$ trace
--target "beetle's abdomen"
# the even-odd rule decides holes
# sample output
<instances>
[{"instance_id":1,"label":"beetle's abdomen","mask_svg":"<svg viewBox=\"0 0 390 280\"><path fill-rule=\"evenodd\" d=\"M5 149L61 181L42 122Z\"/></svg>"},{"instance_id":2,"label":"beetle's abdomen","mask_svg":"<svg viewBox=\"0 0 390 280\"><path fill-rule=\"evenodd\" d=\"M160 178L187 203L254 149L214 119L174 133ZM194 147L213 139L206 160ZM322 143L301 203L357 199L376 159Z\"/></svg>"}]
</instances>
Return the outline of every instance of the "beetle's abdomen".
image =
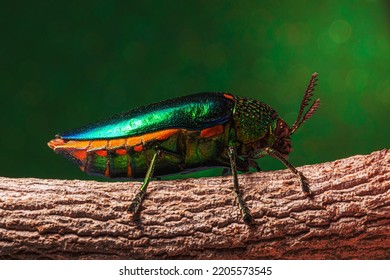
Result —
<instances>
[{"instance_id":1,"label":"beetle's abdomen","mask_svg":"<svg viewBox=\"0 0 390 280\"><path fill-rule=\"evenodd\" d=\"M173 151L177 151L177 141L180 133L180 129L169 129L134 137L122 138L107 140L69 140L57 139L51 140L48 144L55 152L64 156L77 164L81 170L92 175L102 175L107 177L116 178L124 177L133 178L137 178L137 173L141 173L148 168L147 154L145 156L145 150L152 155L154 148L146 146L151 142L160 143L165 143L166 148Z\"/></svg>"},{"instance_id":2,"label":"beetle's abdomen","mask_svg":"<svg viewBox=\"0 0 390 280\"><path fill-rule=\"evenodd\" d=\"M71 140L57 139L51 140L48 144L53 150L69 159L78 165L82 171L92 175L100 175L112 178L130 178L137 179L144 178L149 166L150 161L154 154L158 150L162 151L157 161L154 173L155 177L184 172L206 166L221 166L221 150L228 132L227 125L217 125L212 127L199 130L169 129L150 133L140 136L107 140Z\"/></svg>"}]
</instances>

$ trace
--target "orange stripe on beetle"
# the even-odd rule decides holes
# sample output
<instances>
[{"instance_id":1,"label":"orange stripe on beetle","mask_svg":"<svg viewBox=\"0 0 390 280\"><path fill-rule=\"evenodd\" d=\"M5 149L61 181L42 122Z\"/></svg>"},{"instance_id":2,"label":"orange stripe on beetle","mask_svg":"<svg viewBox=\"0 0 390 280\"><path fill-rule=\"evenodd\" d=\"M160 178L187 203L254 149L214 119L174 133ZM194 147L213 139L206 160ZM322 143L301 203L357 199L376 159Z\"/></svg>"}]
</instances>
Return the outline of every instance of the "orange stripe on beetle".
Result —
<instances>
[{"instance_id":1,"label":"orange stripe on beetle","mask_svg":"<svg viewBox=\"0 0 390 280\"><path fill-rule=\"evenodd\" d=\"M94 151L98 156L105 157L107 156L107 150L115 150L115 153L119 155L124 155L128 153L125 147L133 147L135 152L139 152L143 151L143 147L142 143L144 143L155 140L159 141L163 141L167 139L181 130L179 129L168 129L146 134L141 136L108 140L75 140L65 141L62 139L57 139L51 140L48 144L49 147L55 150L75 150L71 152L77 159L81 160L85 160L87 155L85 153ZM205 137L210 137L205 134Z\"/></svg>"},{"instance_id":2,"label":"orange stripe on beetle","mask_svg":"<svg viewBox=\"0 0 390 280\"><path fill-rule=\"evenodd\" d=\"M54 150L55 149L61 146L65 145L65 141L62 139L55 139L51 140L49 143L48 141L48 146L52 149Z\"/></svg>"},{"instance_id":3,"label":"orange stripe on beetle","mask_svg":"<svg viewBox=\"0 0 390 280\"><path fill-rule=\"evenodd\" d=\"M113 139L108 141L107 149L112 150L112 149L121 148L125 146L126 144L126 138L121 138L117 139Z\"/></svg>"},{"instance_id":4,"label":"orange stripe on beetle","mask_svg":"<svg viewBox=\"0 0 390 280\"><path fill-rule=\"evenodd\" d=\"M143 146L141 145L136 145L138 146L134 146L134 148L133 148L135 152L141 152L143 150Z\"/></svg>"},{"instance_id":5,"label":"orange stripe on beetle","mask_svg":"<svg viewBox=\"0 0 390 280\"><path fill-rule=\"evenodd\" d=\"M90 146L91 142L92 141L86 140L88 141L82 140L84 141L75 141L73 140L69 141L65 141L61 139L55 139L53 140L52 140L48 143L49 147L55 150L59 149L63 149L67 150L69 149L84 150L88 148Z\"/></svg>"},{"instance_id":6,"label":"orange stripe on beetle","mask_svg":"<svg viewBox=\"0 0 390 280\"><path fill-rule=\"evenodd\" d=\"M82 161L86 160L87 156L87 152L84 150L74 150L70 152L74 157L81 161Z\"/></svg>"},{"instance_id":7,"label":"orange stripe on beetle","mask_svg":"<svg viewBox=\"0 0 390 280\"><path fill-rule=\"evenodd\" d=\"M201 138L209 138L218 135L222 134L224 132L224 128L223 125L217 125L215 126L201 130L200 135Z\"/></svg>"},{"instance_id":8,"label":"orange stripe on beetle","mask_svg":"<svg viewBox=\"0 0 390 280\"><path fill-rule=\"evenodd\" d=\"M129 147L135 146L141 144L142 142L142 140L140 136L136 136L138 137L132 137L126 138L126 146Z\"/></svg>"},{"instance_id":9,"label":"orange stripe on beetle","mask_svg":"<svg viewBox=\"0 0 390 280\"><path fill-rule=\"evenodd\" d=\"M165 130L159 131L156 132L147 134L143 136L143 142L147 142L151 140L160 140L160 141L168 139L171 136L179 131L178 129L169 129Z\"/></svg>"},{"instance_id":10,"label":"orange stripe on beetle","mask_svg":"<svg viewBox=\"0 0 390 280\"><path fill-rule=\"evenodd\" d=\"M88 151L92 151L106 149L107 145L108 145L108 141L106 140L92 140L88 148Z\"/></svg>"},{"instance_id":11,"label":"orange stripe on beetle","mask_svg":"<svg viewBox=\"0 0 390 280\"><path fill-rule=\"evenodd\" d=\"M128 147L137 146L141 144L141 143L145 143L153 140L157 140L162 141L167 139L171 136L177 133L181 129L165 129L167 130L163 130L151 133L146 134L141 136L131 137L125 139L127 148Z\"/></svg>"},{"instance_id":12,"label":"orange stripe on beetle","mask_svg":"<svg viewBox=\"0 0 390 280\"><path fill-rule=\"evenodd\" d=\"M117 149L115 152L116 154L121 155L126 155L127 154L127 150L125 149Z\"/></svg>"},{"instance_id":13,"label":"orange stripe on beetle","mask_svg":"<svg viewBox=\"0 0 390 280\"><path fill-rule=\"evenodd\" d=\"M224 97L229 99L234 100L234 96L230 94L226 94L225 92Z\"/></svg>"},{"instance_id":14,"label":"orange stripe on beetle","mask_svg":"<svg viewBox=\"0 0 390 280\"><path fill-rule=\"evenodd\" d=\"M108 153L107 154L107 150L98 150L94 152L99 156L104 157L106 157Z\"/></svg>"}]
</instances>

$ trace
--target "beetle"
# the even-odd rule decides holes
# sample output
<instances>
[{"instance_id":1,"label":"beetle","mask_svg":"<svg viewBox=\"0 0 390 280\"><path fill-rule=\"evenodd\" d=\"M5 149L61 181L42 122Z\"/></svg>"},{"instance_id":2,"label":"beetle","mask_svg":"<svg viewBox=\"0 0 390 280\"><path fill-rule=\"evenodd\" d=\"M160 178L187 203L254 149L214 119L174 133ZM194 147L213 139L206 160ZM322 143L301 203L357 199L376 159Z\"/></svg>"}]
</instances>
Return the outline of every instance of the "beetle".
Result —
<instances>
[{"instance_id":1,"label":"beetle","mask_svg":"<svg viewBox=\"0 0 390 280\"><path fill-rule=\"evenodd\" d=\"M320 105L320 99L316 99L304 115L304 109L308 106L317 82L317 73L313 73L302 100L296 121L290 128L274 109L261 101L221 92L207 92L189 95L152 104L121 113L94 123L59 134L47 144L51 149L76 163L85 172L92 175L101 175L112 178L145 179L128 209L129 212L138 213L151 179L171 174L186 173L205 168L222 167L232 175L234 194L245 223L253 224L252 216L239 190L237 171L247 172L253 169L260 171L256 159L269 155L279 160L299 178L303 192L307 195L311 195L307 178L286 159L292 150L291 135L308 119L316 112Z\"/></svg>"}]
</instances>

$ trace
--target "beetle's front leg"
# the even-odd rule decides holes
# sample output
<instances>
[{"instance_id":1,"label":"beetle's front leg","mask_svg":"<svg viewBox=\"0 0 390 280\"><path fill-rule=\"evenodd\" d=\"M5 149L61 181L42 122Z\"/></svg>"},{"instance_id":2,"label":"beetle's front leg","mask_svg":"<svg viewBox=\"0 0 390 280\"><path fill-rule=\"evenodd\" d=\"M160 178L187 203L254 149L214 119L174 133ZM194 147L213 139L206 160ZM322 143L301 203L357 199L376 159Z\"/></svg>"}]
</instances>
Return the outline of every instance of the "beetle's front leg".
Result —
<instances>
[{"instance_id":1,"label":"beetle's front leg","mask_svg":"<svg viewBox=\"0 0 390 280\"><path fill-rule=\"evenodd\" d=\"M151 161L148 169L143 183L139 190L139 191L133 200L127 211L132 213L137 214L144 199L146 192L146 190L151 178L153 177L154 168L156 164L156 160L160 153L160 150L157 150L153 157Z\"/></svg>"},{"instance_id":2,"label":"beetle's front leg","mask_svg":"<svg viewBox=\"0 0 390 280\"><path fill-rule=\"evenodd\" d=\"M310 196L312 195L312 192L310 191L308 179L299 171L289 162L284 158L282 154L281 154L277 151L271 148L266 148L265 151L268 155L270 155L275 158L279 160L292 172L299 177L301 183L302 189L305 194L305 195Z\"/></svg>"},{"instance_id":3,"label":"beetle's front leg","mask_svg":"<svg viewBox=\"0 0 390 280\"><path fill-rule=\"evenodd\" d=\"M257 172L261 171L261 169L256 161L252 159L248 159L248 164L251 168L255 168Z\"/></svg>"},{"instance_id":4,"label":"beetle's front leg","mask_svg":"<svg viewBox=\"0 0 390 280\"><path fill-rule=\"evenodd\" d=\"M239 186L237 173L237 169L236 162L237 156L235 147L229 145L228 149L228 153L231 165L231 170L233 177L233 190L235 194L244 222L250 225L253 224L253 219L247 206L243 199L239 190Z\"/></svg>"}]
</instances>

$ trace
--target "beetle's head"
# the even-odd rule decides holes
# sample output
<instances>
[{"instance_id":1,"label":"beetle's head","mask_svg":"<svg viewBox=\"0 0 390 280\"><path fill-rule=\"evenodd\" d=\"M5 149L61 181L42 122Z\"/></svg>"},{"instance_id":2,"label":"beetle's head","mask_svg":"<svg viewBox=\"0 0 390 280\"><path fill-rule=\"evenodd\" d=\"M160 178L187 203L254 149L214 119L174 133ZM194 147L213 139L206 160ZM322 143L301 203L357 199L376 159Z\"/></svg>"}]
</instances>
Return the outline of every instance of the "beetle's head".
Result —
<instances>
[{"instance_id":1,"label":"beetle's head","mask_svg":"<svg viewBox=\"0 0 390 280\"><path fill-rule=\"evenodd\" d=\"M307 111L303 115L305 107L309 105L310 99L312 96L316 85L318 73L314 73L311 78L304 95L301 103L299 112L297 118L291 128L280 118L277 118L275 124L273 131L274 140L271 148L278 151L281 155L287 158L289 154L292 150L291 141L291 136L303 123L305 121L314 115L315 111L319 108L320 104L320 99L316 99Z\"/></svg>"},{"instance_id":2,"label":"beetle's head","mask_svg":"<svg viewBox=\"0 0 390 280\"><path fill-rule=\"evenodd\" d=\"M290 129L283 119L279 118L276 121L276 126L274 129L273 133L274 139L273 144L271 148L278 151L280 153L286 158L287 158L289 154L292 150L291 141L290 135L291 135Z\"/></svg>"}]
</instances>

